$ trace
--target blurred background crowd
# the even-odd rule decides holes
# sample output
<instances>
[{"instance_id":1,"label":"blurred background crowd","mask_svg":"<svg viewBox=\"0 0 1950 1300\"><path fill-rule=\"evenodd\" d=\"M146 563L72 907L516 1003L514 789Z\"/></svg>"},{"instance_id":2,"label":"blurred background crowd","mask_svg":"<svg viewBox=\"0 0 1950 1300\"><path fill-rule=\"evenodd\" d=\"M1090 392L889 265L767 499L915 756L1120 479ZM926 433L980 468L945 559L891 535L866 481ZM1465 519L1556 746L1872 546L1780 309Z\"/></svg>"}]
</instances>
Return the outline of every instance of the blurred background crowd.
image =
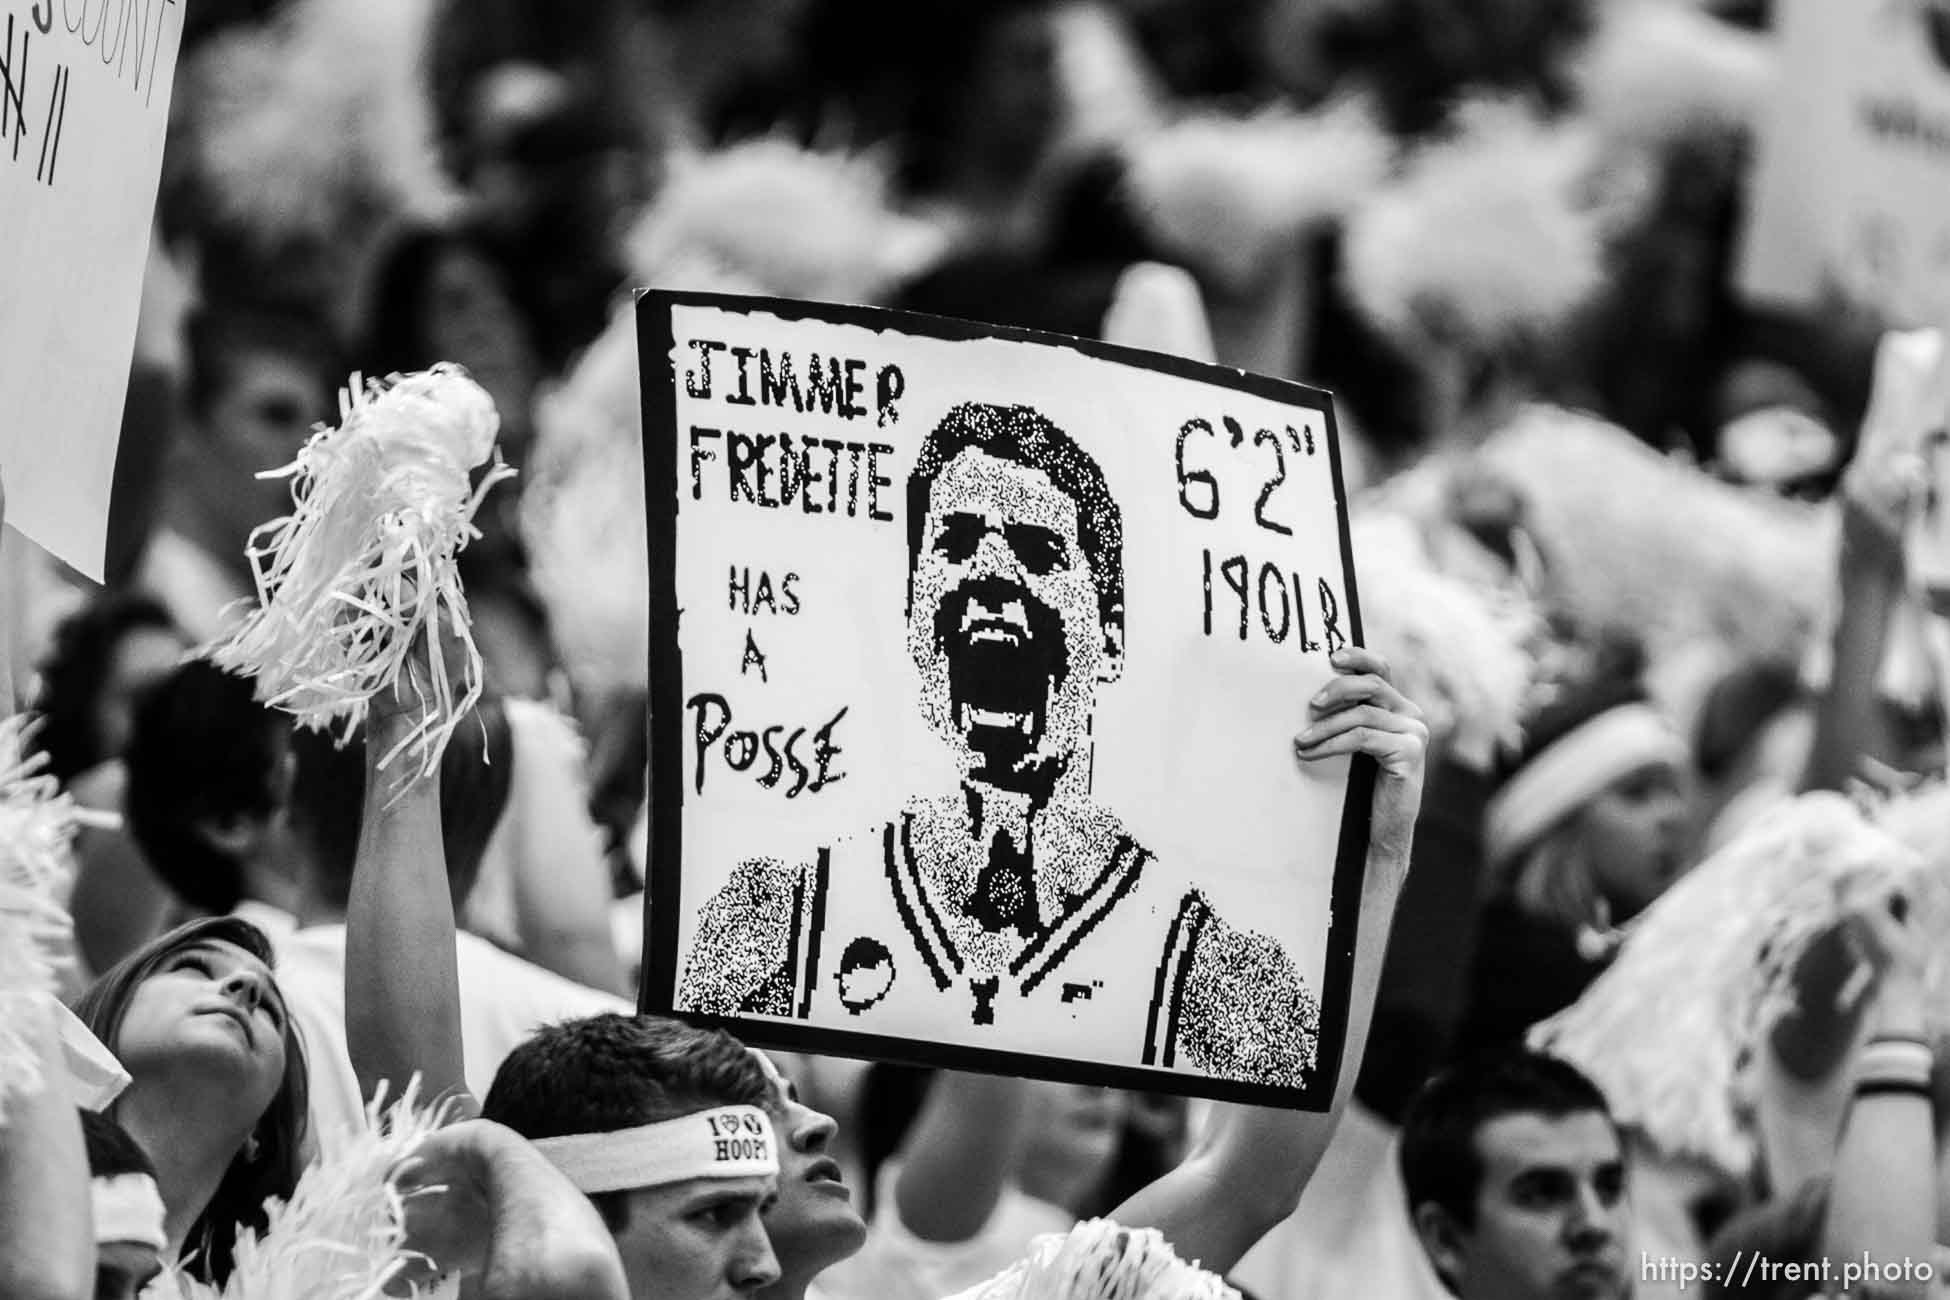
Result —
<instances>
[{"instance_id":1,"label":"blurred background crowd","mask_svg":"<svg viewBox=\"0 0 1950 1300\"><path fill-rule=\"evenodd\" d=\"M1188 300L1218 362L1332 390L1352 507L1364 618L1434 733L1428 792L1354 1117L1303 1209L1237 1275L1265 1298L1376 1293L1331 1271L1359 1254L1393 1126L1428 1074L1463 1051L1509 1043L1574 1002L1612 962L1628 926L1691 868L1799 793L1869 780L1889 792L1941 771L1949 647L1874 438L1879 342L1893 323L1845 296L1798 310L1748 300L1734 274L1778 52L1767 0L191 0L114 491L106 586L98 589L38 554L9 555L13 649L55 773L90 810L73 907L84 983L181 919L256 905L304 918L309 894L279 836L308 833L284 757L295 743L234 681L178 662L253 591L246 539L290 499L277 478L353 370L376 375L458 361L494 395L515 479L492 495L461 566L513 764L508 787L473 804L485 846L462 916L476 938L580 986L634 995L645 866L647 611L631 288L693 288L860 302L1087 336ZM1185 1108L1171 1100L1051 1089L1046 1132L1011 1184L1060 1221L1113 1206L1176 1157ZM1594 719L1641 702L1664 718L1674 739L1541 819L1494 815L1531 760ZM868 1188L926 1106L926 1075L808 1059L800 1086L842 1120L842 1155ZM1696 1252L1753 1189L1736 1169L1687 1165L1670 1234Z\"/></svg>"}]
</instances>

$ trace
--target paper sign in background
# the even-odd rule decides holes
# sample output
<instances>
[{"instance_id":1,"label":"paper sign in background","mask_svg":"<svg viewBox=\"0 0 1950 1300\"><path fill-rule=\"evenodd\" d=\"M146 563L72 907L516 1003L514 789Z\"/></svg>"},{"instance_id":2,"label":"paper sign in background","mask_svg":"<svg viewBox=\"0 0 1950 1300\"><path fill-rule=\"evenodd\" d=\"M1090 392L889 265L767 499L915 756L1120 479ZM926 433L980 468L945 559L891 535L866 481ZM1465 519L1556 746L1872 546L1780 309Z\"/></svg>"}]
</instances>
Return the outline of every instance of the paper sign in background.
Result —
<instances>
[{"instance_id":1,"label":"paper sign in background","mask_svg":"<svg viewBox=\"0 0 1950 1300\"><path fill-rule=\"evenodd\" d=\"M1796 308L1847 304L1874 309L1892 326L1937 325L1950 318L1950 6L1935 0L1776 0L1774 18L1779 66L1760 140L1739 278L1745 292L1762 302Z\"/></svg>"},{"instance_id":2,"label":"paper sign in background","mask_svg":"<svg viewBox=\"0 0 1950 1300\"><path fill-rule=\"evenodd\" d=\"M652 675L682 671L653 701L653 772L660 773L655 821L667 830L681 818L681 867L657 838L646 1005L657 1006L691 957L699 908L746 859L797 861L886 825L909 796L955 791L958 773L916 704L922 681L907 647L908 475L923 437L958 402L1029 405L1072 434L1099 464L1123 513L1126 661L1121 679L1097 691L1091 791L1160 862L1193 866L1218 915L1279 940L1316 996L1345 982L1329 949L1349 947L1359 868L1341 853L1349 764L1298 767L1291 739L1308 724L1306 700L1330 675L1326 649L1357 629L1324 396L1304 408L1270 395L1306 392L1265 382L1258 391L1191 381L1189 362L1171 373L1017 337L945 338L793 317L816 308L792 303L775 312L689 304L670 308L668 354L645 332L646 427L654 583L673 583L678 635L653 624ZM732 436L818 444L817 514L735 498ZM856 417L760 402L760 352L774 364L789 354L802 378L814 353L859 381ZM1131 1064L1122 1045L1090 1043L1053 1024L1041 1048L1058 1058L1036 1072L1097 1079ZM826 1051L880 1052L830 1037L810 1043L770 1021L740 1024L745 1036ZM747 727L788 750L774 766L767 748L739 771L728 740ZM901 1031L980 1051L984 1036L948 1021ZM657 494L675 489L675 549L659 554ZM897 1056L979 1065L917 1041ZM700 396L702 341L718 342L709 396ZM747 463L741 481L755 496L782 490ZM838 854L834 890L871 858ZM1130 977L1150 981L1154 955L1134 957ZM1323 999L1324 1024L1334 1029L1346 1012ZM882 406L881 381L891 370L899 396ZM854 321L926 322L922 319L849 313ZM731 347L748 349L743 392ZM1331 934L1337 884L1348 914Z\"/></svg>"},{"instance_id":3,"label":"paper sign in background","mask_svg":"<svg viewBox=\"0 0 1950 1300\"><path fill-rule=\"evenodd\" d=\"M180 0L0 0L0 469L8 495L8 522L89 577L101 579L109 500L183 16Z\"/></svg>"}]
</instances>

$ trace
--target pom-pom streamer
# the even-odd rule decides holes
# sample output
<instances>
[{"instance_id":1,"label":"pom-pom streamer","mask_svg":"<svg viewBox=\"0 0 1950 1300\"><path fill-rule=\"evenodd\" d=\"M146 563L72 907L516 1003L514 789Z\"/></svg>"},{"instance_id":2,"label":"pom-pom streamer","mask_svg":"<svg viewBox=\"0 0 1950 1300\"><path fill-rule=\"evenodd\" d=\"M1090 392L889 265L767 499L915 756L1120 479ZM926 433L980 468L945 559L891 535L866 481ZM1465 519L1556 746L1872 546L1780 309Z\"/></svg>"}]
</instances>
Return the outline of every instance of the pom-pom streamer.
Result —
<instances>
[{"instance_id":1,"label":"pom-pom streamer","mask_svg":"<svg viewBox=\"0 0 1950 1300\"><path fill-rule=\"evenodd\" d=\"M469 473L491 457L499 420L489 396L457 367L442 365L431 370L361 385L358 375L341 395L341 427L316 432L292 464L261 476L291 478L295 511L254 530L248 549L258 592L258 608L215 650L215 661L233 671L256 674L260 697L313 729L339 728L343 739L360 724L373 697L396 687L422 640L430 647L427 687L420 690L420 715L410 734L380 758L382 768L406 750L423 776L434 772L454 730L482 693L482 668L457 570L457 555L479 532L472 521L487 491L514 472L497 459L475 487ZM460 661L457 681L440 646L451 636Z\"/></svg>"},{"instance_id":2,"label":"pom-pom streamer","mask_svg":"<svg viewBox=\"0 0 1950 1300\"><path fill-rule=\"evenodd\" d=\"M431 1288L413 1283L430 1275L429 1261L406 1246L405 1205L408 1195L439 1194L438 1187L403 1193L398 1180L421 1143L448 1121L447 1109L418 1107L417 1077L389 1108L383 1086L367 1109L365 1124L347 1133L330 1135L322 1158L306 1170L288 1201L270 1201L264 1232L242 1231L235 1250L233 1272L221 1289L184 1279L185 1300L375 1300L428 1295Z\"/></svg>"},{"instance_id":3,"label":"pom-pom streamer","mask_svg":"<svg viewBox=\"0 0 1950 1300\"><path fill-rule=\"evenodd\" d=\"M36 1042L26 1031L40 1006L56 993L58 972L72 949L72 924L64 903L73 871L70 847L75 827L72 803L44 771L46 756L30 753L33 726L26 717L0 719L0 1127L5 1124L10 1101L35 1095L44 1083Z\"/></svg>"},{"instance_id":4,"label":"pom-pom streamer","mask_svg":"<svg viewBox=\"0 0 1950 1300\"><path fill-rule=\"evenodd\" d=\"M1065 1235L1049 1235L1038 1238L1025 1261L953 1300L1239 1300L1239 1293L1217 1276L1180 1259L1156 1229L1131 1230L1101 1219L1085 1221Z\"/></svg>"}]
</instances>

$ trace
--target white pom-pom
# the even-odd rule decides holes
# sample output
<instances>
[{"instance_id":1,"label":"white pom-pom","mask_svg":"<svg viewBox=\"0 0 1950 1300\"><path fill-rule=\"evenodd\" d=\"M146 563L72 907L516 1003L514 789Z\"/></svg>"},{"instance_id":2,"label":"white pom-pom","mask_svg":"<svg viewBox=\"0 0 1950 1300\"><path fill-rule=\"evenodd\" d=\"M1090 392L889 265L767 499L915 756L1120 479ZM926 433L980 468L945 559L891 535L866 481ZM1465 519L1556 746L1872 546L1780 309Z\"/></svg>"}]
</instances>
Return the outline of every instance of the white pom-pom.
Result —
<instances>
[{"instance_id":1,"label":"white pom-pom","mask_svg":"<svg viewBox=\"0 0 1950 1300\"><path fill-rule=\"evenodd\" d=\"M498 420L490 397L455 366L360 385L357 377L341 397L342 425L316 433L292 464L263 476L292 478L295 513L255 529L248 551L257 582L258 606L212 654L220 666L257 677L259 697L314 729L356 729L372 697L397 687L422 638L430 648L430 687L412 735L381 759L382 767L406 749L423 776L435 771L453 731L481 694L482 661L470 634L467 606L457 573L458 554L478 532L472 521L487 491L514 471L496 461L474 488L469 473L490 461ZM441 645L451 635L462 657L460 682L450 680Z\"/></svg>"},{"instance_id":2,"label":"white pom-pom","mask_svg":"<svg viewBox=\"0 0 1950 1300\"><path fill-rule=\"evenodd\" d=\"M445 1124L449 1111L418 1107L417 1077L390 1107L383 1087L367 1108L365 1125L351 1131L324 1135L323 1156L305 1171L288 1201L270 1201L264 1231L242 1230L235 1247L233 1273L221 1289L183 1279L186 1300L373 1300L430 1295L429 1287L408 1284L412 1277L425 1275L426 1259L405 1247L404 1197L397 1184L402 1169L425 1140Z\"/></svg>"},{"instance_id":3,"label":"white pom-pom","mask_svg":"<svg viewBox=\"0 0 1950 1300\"><path fill-rule=\"evenodd\" d=\"M0 1126L4 1126L10 1101L35 1094L43 1084L36 1044L23 1032L57 989L59 972L72 953L72 927L65 903L73 872L71 845L76 828L74 805L43 770L46 757L26 753L31 740L31 723L19 716L0 720Z\"/></svg>"},{"instance_id":4,"label":"white pom-pom","mask_svg":"<svg viewBox=\"0 0 1950 1300\"><path fill-rule=\"evenodd\" d=\"M632 312L619 311L560 389L544 397L537 407L537 437L526 473L520 520L534 586L548 612L554 640L576 688L599 698L648 687L648 553L635 333Z\"/></svg>"},{"instance_id":5,"label":"white pom-pom","mask_svg":"<svg viewBox=\"0 0 1950 1300\"><path fill-rule=\"evenodd\" d=\"M1106 1218L1082 1222L1067 1234L1039 1236L1023 1261L982 1285L958 1295L952 1300L1239 1300L1239 1293L1217 1276L1180 1259L1157 1229L1127 1229Z\"/></svg>"},{"instance_id":6,"label":"white pom-pom","mask_svg":"<svg viewBox=\"0 0 1950 1300\"><path fill-rule=\"evenodd\" d=\"M1486 443L1474 462L1474 470L1511 489L1522 502L1522 526L1543 557L1543 601L1587 633L1637 638L1658 656L1710 639L1740 656L1795 659L1818 626L1832 589L1835 533L1831 514L1750 489L1735 487L1654 451L1624 430L1587 415L1535 405Z\"/></svg>"},{"instance_id":7,"label":"white pom-pom","mask_svg":"<svg viewBox=\"0 0 1950 1300\"><path fill-rule=\"evenodd\" d=\"M1485 771L1498 750L1519 742L1522 721L1537 684L1537 663L1532 648L1545 632L1541 616L1512 588L1497 588L1444 573L1436 567L1413 522L1404 515L1363 510L1352 521L1352 542L1362 594L1362 623L1367 643L1382 653L1395 670L1397 686L1424 709L1432 736L1449 745L1460 759Z\"/></svg>"},{"instance_id":8,"label":"white pom-pom","mask_svg":"<svg viewBox=\"0 0 1950 1300\"><path fill-rule=\"evenodd\" d=\"M1194 116L1129 140L1127 186L1140 219L1166 250L1238 289L1309 226L1340 218L1378 186L1389 172L1394 146L1368 106L1349 99L1307 115L1274 110L1251 117Z\"/></svg>"},{"instance_id":9,"label":"white pom-pom","mask_svg":"<svg viewBox=\"0 0 1950 1300\"><path fill-rule=\"evenodd\" d=\"M871 303L931 264L946 248L936 228L894 211L888 202L886 176L870 159L805 150L779 139L757 139L716 152L676 157L660 194L628 238L631 271L641 286L762 294L843 303Z\"/></svg>"},{"instance_id":10,"label":"white pom-pom","mask_svg":"<svg viewBox=\"0 0 1950 1300\"><path fill-rule=\"evenodd\" d=\"M1575 74L1584 110L1607 136L1624 142L1654 145L1703 133L1751 130L1765 104L1778 69L1770 40L1717 19L1686 0L1609 0L1600 8L1598 28L1577 62Z\"/></svg>"},{"instance_id":11,"label":"white pom-pom","mask_svg":"<svg viewBox=\"0 0 1950 1300\"><path fill-rule=\"evenodd\" d=\"M1398 180L1378 190L1348 219L1344 249L1344 281L1354 303L1374 324L1411 349L1432 338L1488 352L1551 329L1587 300L1602 282L1601 261L1605 214L1586 203L1582 186L1593 162L1590 139L1579 132L1547 124L1519 105L1480 100L1458 109L1455 133L1412 154Z\"/></svg>"},{"instance_id":12,"label":"white pom-pom","mask_svg":"<svg viewBox=\"0 0 1950 1300\"><path fill-rule=\"evenodd\" d=\"M452 208L453 195L435 156L431 109L420 64L431 6L426 0L304 0L285 6L267 23L236 28L214 40L184 66L185 100L195 166L208 185L217 214L269 237L301 235L339 242L356 242L391 214L431 219Z\"/></svg>"},{"instance_id":13,"label":"white pom-pom","mask_svg":"<svg viewBox=\"0 0 1950 1300\"><path fill-rule=\"evenodd\" d=\"M1532 1030L1532 1044L1577 1064L1601 1087L1620 1122L1640 1128L1668 1155L1697 1157L1738 1178L1748 1172L1756 1155L1756 1138L1743 1117L1748 1110L1751 1062L1769 1028L1792 1006L1791 975L1810 943L1853 910L1896 892L1904 895L1927 932L1939 934L1944 918L1944 881L1839 794L1817 793L1798 797L1762 819L1669 889L1635 922L1614 963L1572 1007Z\"/></svg>"}]
</instances>

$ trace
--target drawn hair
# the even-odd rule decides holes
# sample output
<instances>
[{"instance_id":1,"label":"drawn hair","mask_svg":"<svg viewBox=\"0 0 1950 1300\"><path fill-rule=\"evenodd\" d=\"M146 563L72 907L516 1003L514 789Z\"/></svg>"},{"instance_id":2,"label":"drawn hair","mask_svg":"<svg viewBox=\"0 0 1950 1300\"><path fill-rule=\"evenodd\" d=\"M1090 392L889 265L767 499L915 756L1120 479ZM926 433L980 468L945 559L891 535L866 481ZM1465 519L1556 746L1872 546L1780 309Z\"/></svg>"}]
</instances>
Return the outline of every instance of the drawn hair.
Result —
<instances>
[{"instance_id":1,"label":"drawn hair","mask_svg":"<svg viewBox=\"0 0 1950 1300\"><path fill-rule=\"evenodd\" d=\"M908 529L910 577L922 551L932 484L947 465L964 450L979 450L995 458L1040 471L1077 506L1079 538L1097 589L1101 617L1106 624L1122 626L1124 611L1121 514L1099 466L1074 438L1032 407L964 403L950 410L925 439L908 480Z\"/></svg>"}]
</instances>

